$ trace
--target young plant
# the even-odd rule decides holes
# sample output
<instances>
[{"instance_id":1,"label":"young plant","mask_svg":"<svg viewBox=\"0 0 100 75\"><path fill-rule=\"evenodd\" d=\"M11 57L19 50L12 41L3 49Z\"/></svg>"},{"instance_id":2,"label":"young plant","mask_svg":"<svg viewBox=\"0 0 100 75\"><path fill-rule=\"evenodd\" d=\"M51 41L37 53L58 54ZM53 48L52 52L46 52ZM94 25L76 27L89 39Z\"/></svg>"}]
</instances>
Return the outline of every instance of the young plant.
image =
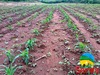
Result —
<instances>
[{"instance_id":1,"label":"young plant","mask_svg":"<svg viewBox=\"0 0 100 75\"><path fill-rule=\"evenodd\" d=\"M82 42L78 42L75 46L75 50L76 48L80 49L83 53L84 52L87 46L83 43Z\"/></svg>"},{"instance_id":2,"label":"young plant","mask_svg":"<svg viewBox=\"0 0 100 75\"><path fill-rule=\"evenodd\" d=\"M37 36L41 33L37 30L39 29L33 29L32 33L33 32L36 36L37 34Z\"/></svg>"},{"instance_id":3,"label":"young plant","mask_svg":"<svg viewBox=\"0 0 100 75\"><path fill-rule=\"evenodd\" d=\"M9 25L6 27L10 30L13 30L13 27L10 25Z\"/></svg>"},{"instance_id":4,"label":"young plant","mask_svg":"<svg viewBox=\"0 0 100 75\"><path fill-rule=\"evenodd\" d=\"M22 53L18 55L18 57L22 57L22 58L26 65L28 65L30 57L29 54L29 49L27 48L23 51L19 51Z\"/></svg>"},{"instance_id":5,"label":"young plant","mask_svg":"<svg viewBox=\"0 0 100 75\"><path fill-rule=\"evenodd\" d=\"M33 39L29 39L26 43L26 48L30 48L28 49L32 50L36 44L36 40L38 39L34 38Z\"/></svg>"},{"instance_id":6,"label":"young plant","mask_svg":"<svg viewBox=\"0 0 100 75\"><path fill-rule=\"evenodd\" d=\"M7 57L9 62L12 63L12 62L14 58L14 56L11 52L11 50L7 50L5 53Z\"/></svg>"},{"instance_id":7,"label":"young plant","mask_svg":"<svg viewBox=\"0 0 100 75\"><path fill-rule=\"evenodd\" d=\"M70 28L71 29L73 24L71 20L69 20L67 25L69 29Z\"/></svg>"},{"instance_id":8,"label":"young plant","mask_svg":"<svg viewBox=\"0 0 100 75\"><path fill-rule=\"evenodd\" d=\"M22 15L23 17L27 15L27 13L23 13Z\"/></svg>"},{"instance_id":9,"label":"young plant","mask_svg":"<svg viewBox=\"0 0 100 75\"><path fill-rule=\"evenodd\" d=\"M77 34L75 34L75 37L78 42L79 40L79 35Z\"/></svg>"},{"instance_id":10,"label":"young plant","mask_svg":"<svg viewBox=\"0 0 100 75\"><path fill-rule=\"evenodd\" d=\"M73 24L72 29L73 31L77 31L78 30L76 25Z\"/></svg>"},{"instance_id":11,"label":"young plant","mask_svg":"<svg viewBox=\"0 0 100 75\"><path fill-rule=\"evenodd\" d=\"M60 7L59 8L60 10L64 16L65 20L66 21L70 20L70 18L68 14L66 14L66 11Z\"/></svg>"},{"instance_id":12,"label":"young plant","mask_svg":"<svg viewBox=\"0 0 100 75\"><path fill-rule=\"evenodd\" d=\"M43 24L49 23L53 17L53 12L51 10L49 14L46 18L46 19L43 20L42 23Z\"/></svg>"},{"instance_id":13,"label":"young plant","mask_svg":"<svg viewBox=\"0 0 100 75\"><path fill-rule=\"evenodd\" d=\"M12 17L9 17L8 19L11 23L13 21Z\"/></svg>"},{"instance_id":14,"label":"young plant","mask_svg":"<svg viewBox=\"0 0 100 75\"><path fill-rule=\"evenodd\" d=\"M17 22L17 25L20 26L21 24L21 22Z\"/></svg>"},{"instance_id":15,"label":"young plant","mask_svg":"<svg viewBox=\"0 0 100 75\"><path fill-rule=\"evenodd\" d=\"M95 25L93 25L91 29L94 30L96 30L98 27Z\"/></svg>"},{"instance_id":16,"label":"young plant","mask_svg":"<svg viewBox=\"0 0 100 75\"><path fill-rule=\"evenodd\" d=\"M10 66L0 65L2 68L1 67L0 71L4 71L5 74L3 75L14 75L15 71L18 69L22 68L22 66L15 66L17 65L13 66L12 67L12 63Z\"/></svg>"}]
</instances>

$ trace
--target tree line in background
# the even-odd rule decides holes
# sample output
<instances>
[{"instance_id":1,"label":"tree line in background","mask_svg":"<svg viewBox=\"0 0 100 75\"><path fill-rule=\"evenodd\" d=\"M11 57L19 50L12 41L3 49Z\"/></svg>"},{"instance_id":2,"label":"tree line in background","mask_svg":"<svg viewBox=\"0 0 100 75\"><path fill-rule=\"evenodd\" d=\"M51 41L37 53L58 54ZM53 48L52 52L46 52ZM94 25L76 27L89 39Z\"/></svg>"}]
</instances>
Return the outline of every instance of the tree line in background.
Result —
<instances>
[{"instance_id":1,"label":"tree line in background","mask_svg":"<svg viewBox=\"0 0 100 75\"><path fill-rule=\"evenodd\" d=\"M62 2L75 3L100 3L100 0L0 0L3 1L18 1L16 2L23 1L34 2L38 1L46 3L55 3Z\"/></svg>"}]
</instances>

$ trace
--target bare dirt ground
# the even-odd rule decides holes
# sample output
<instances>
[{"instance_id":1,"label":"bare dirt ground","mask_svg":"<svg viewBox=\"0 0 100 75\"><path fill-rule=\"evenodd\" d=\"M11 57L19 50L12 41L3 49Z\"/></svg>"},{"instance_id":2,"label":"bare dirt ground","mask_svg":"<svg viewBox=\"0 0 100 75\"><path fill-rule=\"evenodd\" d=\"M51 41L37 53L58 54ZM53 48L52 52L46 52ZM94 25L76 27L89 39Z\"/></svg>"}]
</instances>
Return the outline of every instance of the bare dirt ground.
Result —
<instances>
[{"instance_id":1,"label":"bare dirt ground","mask_svg":"<svg viewBox=\"0 0 100 75\"><path fill-rule=\"evenodd\" d=\"M76 65L79 61L79 57L80 57L82 53L74 52L69 51L72 50L74 51L73 47L76 43L75 41L75 37L73 37L73 35L68 28L65 21L62 24L61 20L65 19L64 18L60 11L57 9L56 8L53 14L53 18L50 23L45 24L45 29L42 28L41 21L47 17L50 11L51 10L47 10L42 13L38 14L40 15L36 17L36 18L29 22L27 22L27 20L30 16L34 15L34 13L24 19L20 20L21 21L25 21L24 26L17 26L16 23L11 25L16 28L14 31L6 32L3 37L0 37L0 49L2 48L11 49L15 51L15 54L17 54L16 50L19 50L23 48L19 45L22 44L26 41L31 38L37 38L37 47L36 45L33 51L30 51L30 55L32 55L30 60L30 64L33 65L37 65L35 66L26 65L22 62L14 62L19 65L23 65L23 68L16 71L15 75L67 75L69 71L75 70L73 65ZM66 12L77 26L78 28L84 36L82 39L85 37L87 41L88 39L92 45L94 49L92 50L100 50L100 46L95 42L95 39L89 37L91 36L89 32L87 32L82 24L74 17L68 12ZM31 33L32 28L33 29L36 28L40 30L41 32L42 33L38 36L35 36L35 35ZM4 60L5 58L1 50L0 55L0 60ZM63 59L67 59L67 65L63 65L59 63L65 60ZM98 60L100 59L100 53L95 54L94 52L97 61ZM22 5L31 5L31 3L27 4L26 3L22 3ZM66 45L65 42L66 40L70 42ZM0 3L0 5L4 5L7 3ZM13 4L11 3L6 4L9 6ZM5 61L0 61L0 65L1 64ZM0 75L5 75L2 73L0 73ZM41 57L43 58L39 59L37 59ZM68 63L69 61L70 63L69 65ZM22 61L21 59L18 60ZM19 5L17 4L16 4L14 5ZM4 28L5 30L5 27ZM2 29L3 31L3 28ZM68 49L69 48L71 49Z\"/></svg>"}]
</instances>

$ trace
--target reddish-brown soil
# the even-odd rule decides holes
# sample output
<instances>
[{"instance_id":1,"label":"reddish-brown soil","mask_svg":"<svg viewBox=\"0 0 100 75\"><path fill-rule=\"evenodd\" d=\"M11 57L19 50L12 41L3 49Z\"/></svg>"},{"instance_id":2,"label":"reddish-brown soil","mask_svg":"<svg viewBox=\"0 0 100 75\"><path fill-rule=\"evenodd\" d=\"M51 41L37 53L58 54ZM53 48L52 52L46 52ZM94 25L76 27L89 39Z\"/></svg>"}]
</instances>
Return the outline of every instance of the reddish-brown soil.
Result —
<instances>
[{"instance_id":1,"label":"reddish-brown soil","mask_svg":"<svg viewBox=\"0 0 100 75\"><path fill-rule=\"evenodd\" d=\"M92 14L88 13L83 9L77 8L73 8L69 6L70 7L66 6L69 8L79 12L85 15L89 18L93 19L94 21L92 22L96 21L96 23L100 22L100 18L98 17L94 17ZM98 15L97 14L97 16L98 16Z\"/></svg>"},{"instance_id":2,"label":"reddish-brown soil","mask_svg":"<svg viewBox=\"0 0 100 75\"><path fill-rule=\"evenodd\" d=\"M84 24L83 24L80 22L74 17L69 13L71 12L67 12L67 13L70 17L75 23L79 29L80 29L82 33L86 38L86 39L90 41L90 42L93 46L95 49L95 50L99 50L100 48L99 44L97 44L95 39L90 37L93 36L85 29ZM66 10L66 9L65 8L65 10Z\"/></svg>"},{"instance_id":3,"label":"reddish-brown soil","mask_svg":"<svg viewBox=\"0 0 100 75\"><path fill-rule=\"evenodd\" d=\"M31 15L31 14L35 14L34 13L39 11L40 10L42 9L38 9L35 11L33 11L29 13L28 12L26 16L21 16L21 13L20 15L16 15L12 17L13 21L11 22L7 19L4 20L0 25L0 29L1 29L6 26L13 24L17 23L16 22L21 20ZM19 17L20 16L22 17Z\"/></svg>"},{"instance_id":4,"label":"reddish-brown soil","mask_svg":"<svg viewBox=\"0 0 100 75\"><path fill-rule=\"evenodd\" d=\"M50 11L50 9L46 10L44 12L39 14L36 18L31 20L32 21L27 21L29 17L31 17L35 12L31 14L20 20L18 21L23 22L24 20L24 26L17 26L17 23L11 25L14 27L14 30L8 32L6 29L5 25L4 28L0 28L2 29L0 32L3 33L3 30L7 32L1 37L0 38L0 50L2 50L0 53L0 60L4 60L6 58L4 54L2 53L4 52L3 49L12 49L14 52L16 56L17 52L17 50L23 49L23 43L25 43L28 39L33 38L37 38L37 44L34 48L34 50L30 51L30 61L29 65L25 65L22 60L22 59L19 58L19 62L18 59L15 63L15 64L24 66L23 67L23 68L16 71L15 74L16 75L68 75L68 72L74 70L75 66L79 61L79 57L80 57L82 53L76 51L76 53L73 48L76 43L75 37L73 36L74 32L73 34L70 29L69 30L66 24L68 22L61 22L64 18L64 17L58 9L55 9L52 20L51 19L50 23L44 24L46 25L41 24L41 21L47 17ZM92 50L98 50L99 52L100 47L95 41L95 39L91 38L90 39L91 35L79 21L68 12L66 12L77 26L79 30L80 30L82 34L80 34L85 36L81 37L81 39L85 38L83 39L89 40L92 45L94 49ZM35 35L31 33L32 29L35 29L33 28L39 29L40 33L41 31L40 35L36 36ZM95 55L96 60L99 60L100 58L100 53L95 54L95 52L93 51ZM63 65L59 63L64 61L64 59L68 59L67 60L67 64ZM67 44L65 44L66 39L69 43ZM4 61L0 61L0 64L4 63ZM2 73L0 73L0 75L5 75ZM30 66L33 65L36 64L36 66ZM40 59L38 61L38 58L42 58ZM42 27L45 26L45 28ZM22 47L20 46L21 44L22 46ZM68 64L69 61L70 64ZM39 9L38 11L40 11ZM71 49L68 49L69 48Z\"/></svg>"},{"instance_id":5,"label":"reddish-brown soil","mask_svg":"<svg viewBox=\"0 0 100 75\"><path fill-rule=\"evenodd\" d=\"M70 8L76 13L80 13L84 16L92 21L92 23L90 24L86 23L82 21L77 17L75 16L77 19L78 20L82 23L83 23L84 27L89 30L87 31L90 31L91 35L92 36L96 34L96 35L98 35L93 37L97 40L98 39L100 39L99 33L100 31L100 26L99 21L100 19L98 17L98 19L95 17L94 17L91 15L84 13L83 13L79 10L74 9L76 8ZM92 28L92 25L98 26L97 27L97 29L95 30L90 29ZM89 27L89 25L90 25L90 26Z\"/></svg>"},{"instance_id":6,"label":"reddish-brown soil","mask_svg":"<svg viewBox=\"0 0 100 75\"><path fill-rule=\"evenodd\" d=\"M47 24L48 27L46 28L45 32L41 33L42 36L37 36L39 43L37 47L35 48L35 52L31 52L30 54L36 57L34 58L36 59L44 55L47 55L47 57L39 60L35 62L33 58L31 59L32 63L31 61L32 64L37 63L37 64L36 68L31 67L27 66L23 66L25 67L20 71L18 70L15 75L17 75L21 73L21 75L27 75L27 74L31 75L35 74L36 75L41 75L39 74L46 75L66 75L70 70L65 69L65 71L63 66L59 64L59 62L63 61L63 58L62 57L64 56L70 60L72 64L75 64L78 62L78 59L80 55L77 55L66 50L67 45L66 47L64 44L64 40L69 40L70 42L70 44L67 46L71 46L74 44L71 44L72 40L69 38L71 38L70 34L65 31L64 29L65 23L63 23L59 22L63 19L60 14L61 13L57 11L59 10L56 10L53 15L53 18L50 24ZM25 42L28 38L33 37L35 37L29 32L30 28L38 28L38 26L35 27L35 24L30 27L25 27L21 28L23 27L17 29L17 31L13 33L9 33L5 35L5 39L7 42L7 39L9 43L10 44L6 45L2 43L1 42L2 46L0 47L4 47L4 46L8 49L10 49L11 48L13 44L17 44ZM9 38L13 35L16 35L19 40L18 41L14 41ZM42 19L44 18L40 16L45 16L42 14L36 18L39 19L37 18ZM1 60L6 57L4 56L2 56ZM22 33L24 37L22 39L21 37ZM10 37L8 38L7 36L9 35ZM38 20L34 21L36 22L37 21L38 23ZM73 57L75 60L72 60ZM67 67L65 64L64 66ZM0 62L0 63L4 63L2 62ZM3 36L3 38L2 41L4 38ZM25 25L27 25L26 23ZM71 55L71 59L70 57ZM74 61L74 63L72 62ZM77 57L74 57L75 56Z\"/></svg>"},{"instance_id":7,"label":"reddish-brown soil","mask_svg":"<svg viewBox=\"0 0 100 75\"><path fill-rule=\"evenodd\" d=\"M86 39L87 40L91 41L90 42L90 43L94 49L93 48L94 51L92 52L97 51L96 55L95 53L95 57L98 61L100 58L100 52L99 54L100 49L100 45L95 42L97 41L93 38L91 38L91 36L90 32L87 31L82 23L77 20L76 18L71 15L71 13L67 12L66 12L73 21L77 26Z\"/></svg>"},{"instance_id":8,"label":"reddish-brown soil","mask_svg":"<svg viewBox=\"0 0 100 75\"><path fill-rule=\"evenodd\" d=\"M63 61L62 57L65 55L65 57L67 57L72 63L72 58L78 59L79 55L75 57L73 56L76 54L68 52L67 52L65 48L64 42L65 38L67 40L71 40L69 39L70 35L65 32L67 31L64 31L64 27L62 27L66 24L65 23L61 23L60 20L61 20L60 13L59 14L58 10L56 10L53 15L52 23L48 24L48 27L45 32L42 33L43 36L39 39L40 42L38 43L41 43L39 48L37 48L37 52L36 52L32 54L31 52L31 54L36 56L38 58L44 55L48 55L47 54L51 56L47 56L47 57L40 60L35 63L37 63L37 67L33 69L36 73L35 75L41 75L39 74L46 75L66 75L68 71L67 68L64 72L64 67L63 69L62 65L59 64L60 61ZM78 63L77 62L77 60L74 60L74 64ZM72 56L71 58L69 57Z\"/></svg>"}]
</instances>

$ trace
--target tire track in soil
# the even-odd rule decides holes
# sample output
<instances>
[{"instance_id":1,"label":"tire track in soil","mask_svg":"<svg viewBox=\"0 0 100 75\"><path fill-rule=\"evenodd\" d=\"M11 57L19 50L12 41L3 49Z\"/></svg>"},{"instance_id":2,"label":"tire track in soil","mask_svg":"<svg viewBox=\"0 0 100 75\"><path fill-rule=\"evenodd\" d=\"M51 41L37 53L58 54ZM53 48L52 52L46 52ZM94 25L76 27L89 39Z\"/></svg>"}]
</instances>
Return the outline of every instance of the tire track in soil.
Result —
<instances>
[{"instance_id":1,"label":"tire track in soil","mask_svg":"<svg viewBox=\"0 0 100 75\"><path fill-rule=\"evenodd\" d=\"M45 48L41 49L44 51L41 53L33 53L33 55L39 56L43 56L41 55L49 53L52 55L49 57L46 58L48 59L43 59L37 62L38 66L33 70L37 72L36 73L35 75L41 75L39 74L46 75L66 75L66 71L63 71L63 67L58 63L61 61L62 61L62 57L64 54L65 47L64 44L64 39L68 39L68 35L67 35L65 30L64 32L63 26L66 24L64 23L59 22L62 20L61 17L61 16L58 10L55 10L53 16L53 18L51 22L48 26L49 26L47 30L42 34L43 36L43 37L39 39L42 41L42 45L45 45ZM39 50L41 50L40 48ZM42 71L41 69L42 67ZM44 41L46 42L43 42Z\"/></svg>"}]
</instances>

